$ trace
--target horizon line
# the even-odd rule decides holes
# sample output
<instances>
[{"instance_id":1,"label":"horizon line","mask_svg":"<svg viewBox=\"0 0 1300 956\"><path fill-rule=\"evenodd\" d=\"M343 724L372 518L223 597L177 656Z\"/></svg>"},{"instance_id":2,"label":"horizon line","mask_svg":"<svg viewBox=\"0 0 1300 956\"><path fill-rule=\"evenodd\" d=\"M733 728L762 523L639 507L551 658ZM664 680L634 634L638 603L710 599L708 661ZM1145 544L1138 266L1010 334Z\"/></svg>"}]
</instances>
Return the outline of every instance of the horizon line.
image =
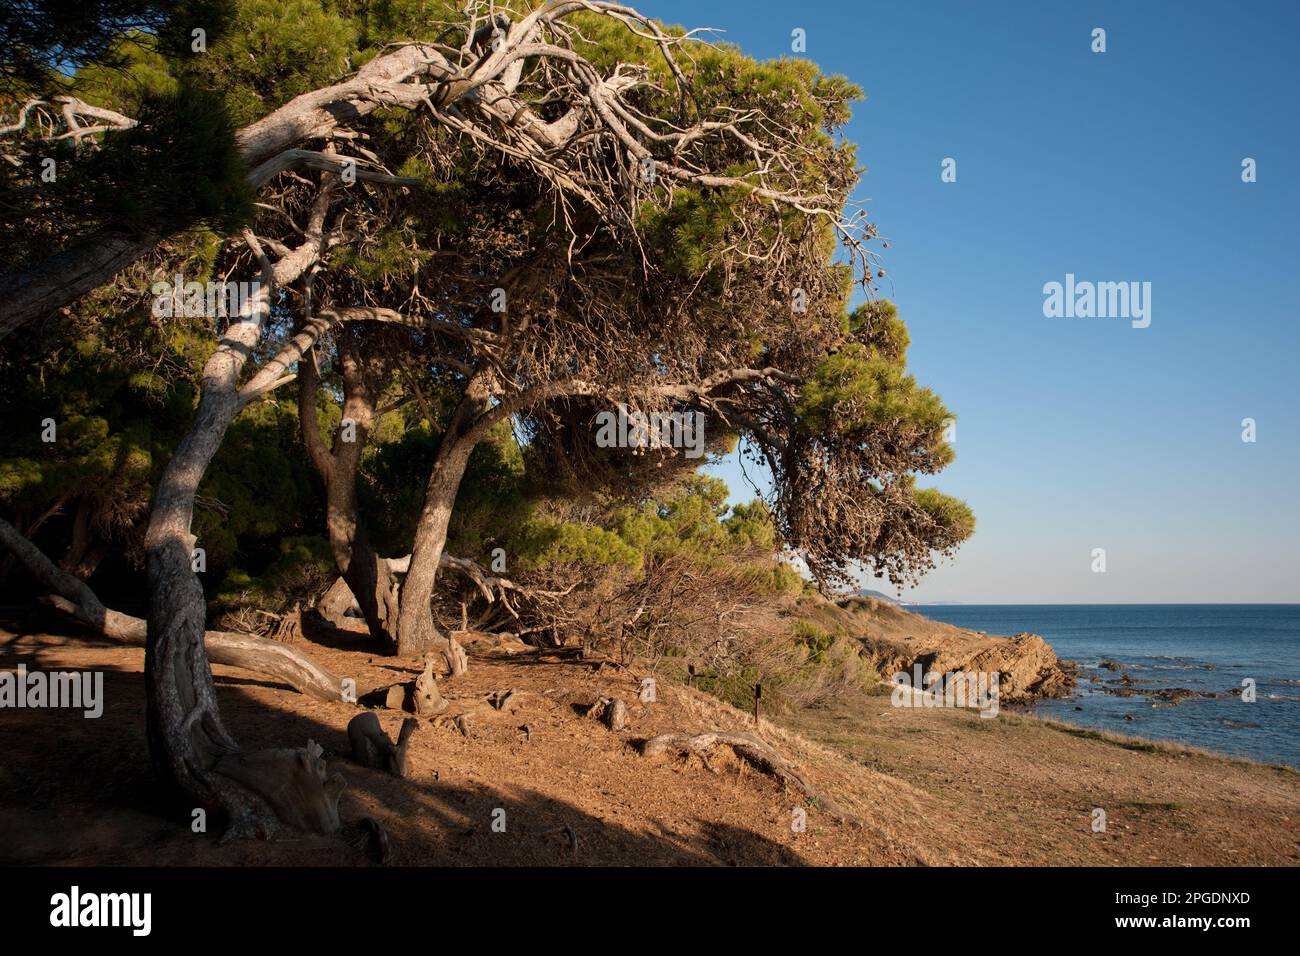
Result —
<instances>
[{"instance_id":1,"label":"horizon line","mask_svg":"<svg viewBox=\"0 0 1300 956\"><path fill-rule=\"evenodd\" d=\"M1151 602L1131 601L1091 602L1041 601L1026 601L1010 602L1006 601L986 602L958 601L908 601L890 598L898 603L913 606L932 606L937 605L985 607L990 606L1075 606L1079 607L1098 606L1146 606L1151 607L1194 606L1241 606L1300 607L1300 601L1202 601L1192 602L1170 601Z\"/></svg>"}]
</instances>

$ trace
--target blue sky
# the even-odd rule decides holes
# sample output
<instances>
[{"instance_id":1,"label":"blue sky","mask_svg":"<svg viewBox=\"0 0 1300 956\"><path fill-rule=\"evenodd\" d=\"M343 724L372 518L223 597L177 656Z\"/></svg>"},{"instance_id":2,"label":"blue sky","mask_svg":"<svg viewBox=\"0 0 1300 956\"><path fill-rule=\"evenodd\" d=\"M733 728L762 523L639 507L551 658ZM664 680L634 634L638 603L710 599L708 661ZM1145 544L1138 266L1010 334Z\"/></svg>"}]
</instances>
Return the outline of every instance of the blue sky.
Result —
<instances>
[{"instance_id":1,"label":"blue sky","mask_svg":"<svg viewBox=\"0 0 1300 956\"><path fill-rule=\"evenodd\" d=\"M1300 306L1299 58L1300 6L1294 3L793 3L650 0L639 9L669 22L722 28L723 37L760 59L789 53L794 28L806 30L808 58L855 81L868 94L847 130L867 171L858 193L891 246L884 261L894 284L884 286L911 330L910 368L957 413L956 463L932 482L973 506L979 529L957 556L904 598L972 602L1292 602L1300 600L1300 389L1297 385ZM1151 282L1151 326L1138 330L1122 319L1044 317L1043 286L1069 273L1081 280ZM752 497L733 461L716 467L739 500ZM957 159L957 182L940 182L941 162ZM1244 157L1257 160L1258 182L1240 180ZM1090 51L1095 26L1106 29L1107 52ZM1241 441L1241 421L1257 420L1257 442ZM1092 572L1094 547L1106 549L1106 573Z\"/></svg>"}]
</instances>

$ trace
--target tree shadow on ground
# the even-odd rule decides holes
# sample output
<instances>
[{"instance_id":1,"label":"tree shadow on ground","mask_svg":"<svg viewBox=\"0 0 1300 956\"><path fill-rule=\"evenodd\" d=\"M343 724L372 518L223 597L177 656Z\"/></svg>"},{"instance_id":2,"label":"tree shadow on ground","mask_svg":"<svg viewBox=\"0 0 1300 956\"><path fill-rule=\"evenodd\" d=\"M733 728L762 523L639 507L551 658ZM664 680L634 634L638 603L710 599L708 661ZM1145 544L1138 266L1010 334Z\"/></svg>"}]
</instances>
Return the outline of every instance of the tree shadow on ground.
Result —
<instances>
[{"instance_id":1,"label":"tree shadow on ground","mask_svg":"<svg viewBox=\"0 0 1300 956\"><path fill-rule=\"evenodd\" d=\"M701 818L656 821L654 830L634 830L518 781L455 783L441 781L428 774L402 780L351 763L346 733L295 711L277 711L272 719L257 721L262 727L244 725L242 709L226 721L245 747L298 745L312 738L326 750L331 772L342 772L349 786L339 806L346 830L367 815L379 820L390 836L393 865L493 865L516 866L616 865L804 865L799 854L757 832ZM439 733L426 723L419 734ZM259 740L269 729L273 729L273 739Z\"/></svg>"},{"instance_id":2,"label":"tree shadow on ground","mask_svg":"<svg viewBox=\"0 0 1300 956\"><path fill-rule=\"evenodd\" d=\"M267 705L264 689L277 685L256 679L219 677L217 687L224 721L246 749L303 745L309 737L324 746L331 772L342 772L349 784L340 804L344 832L327 836L287 832L274 839L219 845L220 820L210 820L206 832L193 833L193 816L167 800L151 770L145 728L145 695L141 661L118 667L94 666L103 673L104 712L98 719L86 719L78 709L6 710L0 717L0 863L168 865L369 865L375 858L360 821L367 816L379 821L390 838L390 864L482 866L663 865L802 865L800 855L754 831L701 818L653 820L636 830L516 780L443 782L430 772L404 781L351 763L346 731L300 710L341 706L293 700L299 711ZM2 663L7 669L22 661L31 670L41 666L41 648L9 647ZM421 733L438 732L426 724Z\"/></svg>"}]
</instances>

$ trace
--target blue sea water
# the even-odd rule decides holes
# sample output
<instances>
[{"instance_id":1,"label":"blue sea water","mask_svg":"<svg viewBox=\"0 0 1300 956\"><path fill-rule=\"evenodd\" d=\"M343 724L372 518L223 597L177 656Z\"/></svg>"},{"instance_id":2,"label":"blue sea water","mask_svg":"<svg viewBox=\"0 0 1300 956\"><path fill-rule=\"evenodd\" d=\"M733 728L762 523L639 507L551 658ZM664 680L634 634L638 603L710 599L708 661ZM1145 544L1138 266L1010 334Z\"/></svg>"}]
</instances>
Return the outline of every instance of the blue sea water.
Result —
<instances>
[{"instance_id":1,"label":"blue sea water","mask_svg":"<svg viewBox=\"0 0 1300 956\"><path fill-rule=\"evenodd\" d=\"M1077 661L1081 669L1073 700L1043 701L1034 706L1034 713L1080 726L1181 743L1300 768L1300 605L920 605L907 607L914 613L959 627L1001 635L1032 632L1046 639L1059 658ZM1214 699L1188 697L1176 706L1157 706L1148 691L1158 688L1179 688L1225 695ZM1102 692L1101 687L1111 685L1124 674L1139 682L1128 686L1139 694L1126 698ZM1255 703L1242 701L1243 680L1255 680ZM1118 671L1099 667L1104 659L1121 665Z\"/></svg>"}]
</instances>

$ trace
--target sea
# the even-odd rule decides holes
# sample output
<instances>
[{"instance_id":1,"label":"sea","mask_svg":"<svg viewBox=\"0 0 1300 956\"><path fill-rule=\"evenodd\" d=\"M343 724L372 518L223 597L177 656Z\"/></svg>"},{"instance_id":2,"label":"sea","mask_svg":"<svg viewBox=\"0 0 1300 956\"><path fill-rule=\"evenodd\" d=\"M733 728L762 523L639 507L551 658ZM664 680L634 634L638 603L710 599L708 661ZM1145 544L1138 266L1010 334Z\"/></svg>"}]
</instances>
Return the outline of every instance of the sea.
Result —
<instances>
[{"instance_id":1,"label":"sea","mask_svg":"<svg viewBox=\"0 0 1300 956\"><path fill-rule=\"evenodd\" d=\"M909 611L950 625L1000 635L1031 632L1045 638L1060 658L1075 661L1081 670L1073 698L1037 702L1032 710L1037 715L1088 728L1180 743L1300 769L1300 605L1124 605L907 605ZM1242 699L1253 688L1253 702Z\"/></svg>"}]
</instances>

